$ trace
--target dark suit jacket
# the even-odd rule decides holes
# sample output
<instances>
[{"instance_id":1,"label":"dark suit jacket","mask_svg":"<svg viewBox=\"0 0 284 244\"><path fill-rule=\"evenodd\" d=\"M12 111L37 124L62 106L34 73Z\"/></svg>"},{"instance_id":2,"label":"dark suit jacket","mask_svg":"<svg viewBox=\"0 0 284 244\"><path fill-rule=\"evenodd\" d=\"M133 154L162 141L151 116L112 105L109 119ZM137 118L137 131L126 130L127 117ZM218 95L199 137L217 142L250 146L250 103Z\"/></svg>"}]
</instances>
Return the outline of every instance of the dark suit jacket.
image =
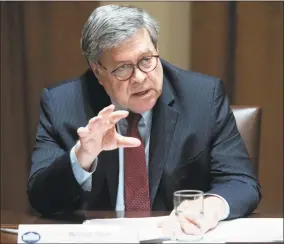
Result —
<instances>
[{"instance_id":1,"label":"dark suit jacket","mask_svg":"<svg viewBox=\"0 0 284 244\"><path fill-rule=\"evenodd\" d=\"M259 184L253 174L250 160L243 141L237 129L234 117L225 94L222 82L216 78L182 70L162 60L164 72L164 78L163 91L153 110L153 119L151 133L149 160L149 177L151 210L173 210L173 192L180 189L198 189L210 193L218 194L226 199L230 207L230 213L229 218L239 217L250 213L256 208L260 200ZM28 183L28 192L30 203L36 210L45 215L49 215L58 212L71 211L78 208L98 210L115 210L118 182L118 150L104 152L100 154L97 168L93 175L91 192L84 192L73 175L69 157L70 151L78 139L76 131L78 127L86 126L89 119L97 115L100 110L111 103L109 98L90 70L79 78L64 82L53 88L44 89L41 101L40 120L33 153L31 171Z\"/></svg>"}]
</instances>

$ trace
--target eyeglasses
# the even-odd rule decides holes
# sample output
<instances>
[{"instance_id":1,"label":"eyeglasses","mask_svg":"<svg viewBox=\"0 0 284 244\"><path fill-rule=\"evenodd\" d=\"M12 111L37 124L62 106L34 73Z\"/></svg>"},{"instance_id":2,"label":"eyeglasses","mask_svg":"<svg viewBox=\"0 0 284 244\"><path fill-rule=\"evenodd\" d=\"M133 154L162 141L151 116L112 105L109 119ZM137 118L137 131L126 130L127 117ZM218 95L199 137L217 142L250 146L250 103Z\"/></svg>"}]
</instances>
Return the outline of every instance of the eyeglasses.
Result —
<instances>
[{"instance_id":1,"label":"eyeglasses","mask_svg":"<svg viewBox=\"0 0 284 244\"><path fill-rule=\"evenodd\" d=\"M159 55L150 55L152 56L147 56L142 58L136 65L132 64L124 64L120 66L114 70L110 72L113 75L120 81L125 81L129 79L133 76L136 67L140 69L142 72L147 73L152 71L157 67ZM98 63L99 65L107 71L108 71L99 61Z\"/></svg>"}]
</instances>

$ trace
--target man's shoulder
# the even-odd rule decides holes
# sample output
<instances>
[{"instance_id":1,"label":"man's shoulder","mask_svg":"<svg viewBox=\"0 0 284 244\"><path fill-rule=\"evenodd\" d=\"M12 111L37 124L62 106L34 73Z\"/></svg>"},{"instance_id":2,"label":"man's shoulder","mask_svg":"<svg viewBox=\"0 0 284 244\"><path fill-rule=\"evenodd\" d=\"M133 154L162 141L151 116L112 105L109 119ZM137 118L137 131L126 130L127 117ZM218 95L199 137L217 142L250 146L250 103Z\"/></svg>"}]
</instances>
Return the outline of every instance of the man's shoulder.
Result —
<instances>
[{"instance_id":1,"label":"man's shoulder","mask_svg":"<svg viewBox=\"0 0 284 244\"><path fill-rule=\"evenodd\" d=\"M85 83L86 83L88 79L90 79L92 75L88 69L87 71L82 74L81 75L70 79L62 80L53 85L50 86L46 88L49 92L53 94L62 93L66 93L79 92L84 84Z\"/></svg>"},{"instance_id":2,"label":"man's shoulder","mask_svg":"<svg viewBox=\"0 0 284 244\"><path fill-rule=\"evenodd\" d=\"M41 101L52 101L54 106L63 108L75 106L78 107L78 111L82 106L91 106L95 109L99 109L106 104L109 104L109 98L103 88L99 83L93 72L89 69L80 76L76 78L62 81L52 86L45 88L42 93Z\"/></svg>"},{"instance_id":3,"label":"man's shoulder","mask_svg":"<svg viewBox=\"0 0 284 244\"><path fill-rule=\"evenodd\" d=\"M45 88L51 92L53 92L59 90L63 90L75 87L79 85L80 85L82 80L80 76L77 77L71 78L72 79L61 80L50 86L49 86Z\"/></svg>"},{"instance_id":4,"label":"man's shoulder","mask_svg":"<svg viewBox=\"0 0 284 244\"><path fill-rule=\"evenodd\" d=\"M162 60L163 68L165 76L167 77L169 81L179 82L179 83L187 85L191 84L194 85L194 84L199 85L206 85L206 84L210 86L215 84L220 81L220 78L201 73L195 72L190 70L186 70L178 67L172 64L171 64L164 60Z\"/></svg>"},{"instance_id":5,"label":"man's shoulder","mask_svg":"<svg viewBox=\"0 0 284 244\"><path fill-rule=\"evenodd\" d=\"M167 87L171 90L173 94L175 94L176 99L180 99L184 102L188 103L188 100L193 100L197 103L199 100L203 104L207 99L209 104L211 99L214 95L216 89L222 85L222 81L217 77L212 76L191 71L182 69L169 63L162 60L164 73L165 80L164 80Z\"/></svg>"}]
</instances>

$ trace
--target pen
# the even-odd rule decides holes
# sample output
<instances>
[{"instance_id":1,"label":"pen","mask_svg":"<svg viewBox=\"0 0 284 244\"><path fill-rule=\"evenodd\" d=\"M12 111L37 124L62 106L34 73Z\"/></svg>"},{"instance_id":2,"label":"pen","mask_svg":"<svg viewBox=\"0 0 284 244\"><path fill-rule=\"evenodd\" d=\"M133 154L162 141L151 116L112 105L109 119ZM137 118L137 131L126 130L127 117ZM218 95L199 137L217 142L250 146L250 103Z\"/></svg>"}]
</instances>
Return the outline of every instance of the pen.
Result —
<instances>
[{"instance_id":1,"label":"pen","mask_svg":"<svg viewBox=\"0 0 284 244\"><path fill-rule=\"evenodd\" d=\"M166 237L164 238L160 238L145 240L141 240L140 243L163 243L164 241L168 241L172 239L170 237Z\"/></svg>"},{"instance_id":2,"label":"pen","mask_svg":"<svg viewBox=\"0 0 284 244\"><path fill-rule=\"evenodd\" d=\"M16 229L2 228L1 227L1 232L3 232L13 234L18 234L18 230Z\"/></svg>"}]
</instances>

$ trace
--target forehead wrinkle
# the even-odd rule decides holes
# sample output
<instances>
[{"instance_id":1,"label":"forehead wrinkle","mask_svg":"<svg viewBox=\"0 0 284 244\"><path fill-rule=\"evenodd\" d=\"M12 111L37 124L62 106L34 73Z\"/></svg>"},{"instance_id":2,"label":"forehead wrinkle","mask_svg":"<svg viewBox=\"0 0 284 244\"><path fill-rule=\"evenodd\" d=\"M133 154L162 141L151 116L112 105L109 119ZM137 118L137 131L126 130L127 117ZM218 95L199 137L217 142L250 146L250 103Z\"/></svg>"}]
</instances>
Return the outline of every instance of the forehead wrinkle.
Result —
<instances>
[{"instance_id":1,"label":"forehead wrinkle","mask_svg":"<svg viewBox=\"0 0 284 244\"><path fill-rule=\"evenodd\" d=\"M137 52L133 53L132 51L131 54L131 58L127 59L120 59L119 56L116 60L116 57L112 56L112 58L113 62L117 63L121 63L133 61L134 59L139 58L144 54L146 54L150 52L154 52L149 48L148 47L144 50L137 50ZM125 53L124 50L120 50L122 51L118 51L115 55L120 56L120 53Z\"/></svg>"},{"instance_id":2,"label":"forehead wrinkle","mask_svg":"<svg viewBox=\"0 0 284 244\"><path fill-rule=\"evenodd\" d=\"M105 55L103 55L102 60L108 61L110 65L117 67L121 63L135 63L139 61L138 59L144 54L149 52L154 53L156 49L155 48L153 44L149 34L147 30L143 29L139 29L134 36L124 42L120 45L116 47L106 50Z\"/></svg>"},{"instance_id":3,"label":"forehead wrinkle","mask_svg":"<svg viewBox=\"0 0 284 244\"><path fill-rule=\"evenodd\" d=\"M112 58L114 62L137 61L133 59L135 59L139 58L142 55L148 52L152 51L150 47L149 45L153 45L151 47L154 47L149 34L147 30L145 29L141 29L137 31L135 35L131 38L127 40L120 46L116 48L112 49L111 54L112 54ZM122 59L121 59L121 56L127 57Z\"/></svg>"}]
</instances>

